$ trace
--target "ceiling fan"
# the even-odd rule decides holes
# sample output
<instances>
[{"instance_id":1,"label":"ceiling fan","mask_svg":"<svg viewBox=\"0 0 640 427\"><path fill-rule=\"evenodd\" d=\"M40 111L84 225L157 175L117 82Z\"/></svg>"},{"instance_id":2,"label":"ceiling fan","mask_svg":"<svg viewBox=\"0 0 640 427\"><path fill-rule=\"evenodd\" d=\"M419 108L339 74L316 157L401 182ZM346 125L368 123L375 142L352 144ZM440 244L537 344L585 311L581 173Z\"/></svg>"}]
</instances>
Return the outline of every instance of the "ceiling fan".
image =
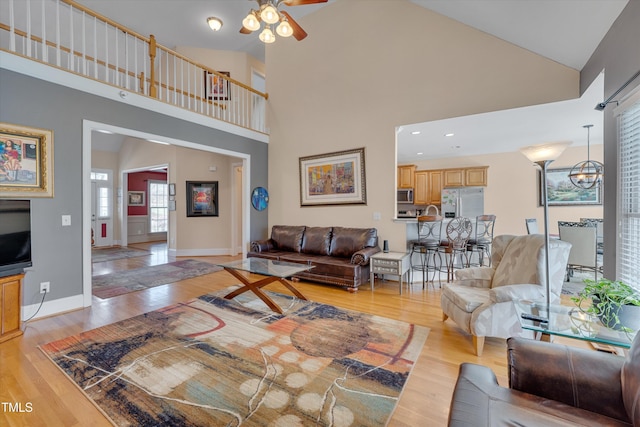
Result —
<instances>
[{"instance_id":1,"label":"ceiling fan","mask_svg":"<svg viewBox=\"0 0 640 427\"><path fill-rule=\"evenodd\" d=\"M258 37L265 43L273 43L275 40L275 35L272 30L272 26L277 24L276 33L282 37L288 37L292 35L299 41L307 37L307 34L293 18L285 11L278 10L278 7L282 4L289 6L295 6L328 2L326 0L255 0L259 6L258 10L252 9L242 22L243 26L239 32L243 34L249 34L261 28L261 22L264 22L264 28Z\"/></svg>"}]
</instances>

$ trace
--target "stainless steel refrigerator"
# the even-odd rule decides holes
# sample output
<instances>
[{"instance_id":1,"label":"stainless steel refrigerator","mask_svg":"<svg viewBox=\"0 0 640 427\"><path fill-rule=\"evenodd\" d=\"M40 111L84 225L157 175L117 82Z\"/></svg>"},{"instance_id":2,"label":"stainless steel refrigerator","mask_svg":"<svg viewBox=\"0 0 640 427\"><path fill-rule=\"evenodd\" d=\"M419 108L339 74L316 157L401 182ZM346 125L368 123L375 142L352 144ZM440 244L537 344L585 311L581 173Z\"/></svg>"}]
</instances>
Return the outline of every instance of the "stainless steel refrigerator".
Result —
<instances>
[{"instance_id":1,"label":"stainless steel refrigerator","mask_svg":"<svg viewBox=\"0 0 640 427\"><path fill-rule=\"evenodd\" d=\"M442 190L441 208L442 214L445 218L465 217L471 219L473 223L476 217L484 214L484 187L458 187L454 188L446 188Z\"/></svg>"}]
</instances>

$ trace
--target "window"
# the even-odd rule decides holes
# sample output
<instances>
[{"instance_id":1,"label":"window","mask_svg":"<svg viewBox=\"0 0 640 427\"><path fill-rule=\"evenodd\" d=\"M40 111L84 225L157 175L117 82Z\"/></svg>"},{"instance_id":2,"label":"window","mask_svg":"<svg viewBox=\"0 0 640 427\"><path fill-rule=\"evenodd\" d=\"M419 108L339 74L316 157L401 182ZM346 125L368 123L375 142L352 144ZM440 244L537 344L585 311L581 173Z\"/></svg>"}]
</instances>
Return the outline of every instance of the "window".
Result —
<instances>
[{"instance_id":1,"label":"window","mask_svg":"<svg viewBox=\"0 0 640 427\"><path fill-rule=\"evenodd\" d=\"M109 173L97 172L92 171L91 174L91 180L96 181L108 181L109 179Z\"/></svg>"},{"instance_id":2,"label":"window","mask_svg":"<svg viewBox=\"0 0 640 427\"><path fill-rule=\"evenodd\" d=\"M112 188L111 179L112 173L108 170L91 170L91 178L95 193L92 193L92 198L95 198L93 202L94 204L92 213L95 214L96 219L103 220L111 218L112 214Z\"/></svg>"},{"instance_id":3,"label":"window","mask_svg":"<svg viewBox=\"0 0 640 427\"><path fill-rule=\"evenodd\" d=\"M150 233L165 232L168 230L168 186L166 182L158 181L149 181L148 201L149 205Z\"/></svg>"},{"instance_id":4,"label":"window","mask_svg":"<svg viewBox=\"0 0 640 427\"><path fill-rule=\"evenodd\" d=\"M620 226L617 274L618 279L640 290L640 91L621 106L622 111L618 117L619 137L619 162L618 166L619 192L620 196L618 212Z\"/></svg>"},{"instance_id":5,"label":"window","mask_svg":"<svg viewBox=\"0 0 640 427\"><path fill-rule=\"evenodd\" d=\"M109 206L110 201L109 188L105 187L98 187L97 192L98 192L97 197L97 203L98 219L105 219L110 217L110 204Z\"/></svg>"}]
</instances>

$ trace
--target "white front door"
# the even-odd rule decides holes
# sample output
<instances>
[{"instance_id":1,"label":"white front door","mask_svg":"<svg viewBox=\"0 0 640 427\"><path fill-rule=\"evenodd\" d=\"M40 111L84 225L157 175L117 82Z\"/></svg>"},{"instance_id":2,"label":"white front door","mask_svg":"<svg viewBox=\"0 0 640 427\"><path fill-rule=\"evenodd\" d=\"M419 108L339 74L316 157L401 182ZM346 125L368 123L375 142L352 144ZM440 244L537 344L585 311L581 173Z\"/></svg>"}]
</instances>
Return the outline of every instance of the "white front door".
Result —
<instances>
[{"instance_id":1,"label":"white front door","mask_svg":"<svg viewBox=\"0 0 640 427\"><path fill-rule=\"evenodd\" d=\"M113 185L112 178L113 174L111 170L100 170L96 169L91 172L92 218L91 224L92 226L92 245L97 247L110 246L114 245L113 234Z\"/></svg>"}]
</instances>

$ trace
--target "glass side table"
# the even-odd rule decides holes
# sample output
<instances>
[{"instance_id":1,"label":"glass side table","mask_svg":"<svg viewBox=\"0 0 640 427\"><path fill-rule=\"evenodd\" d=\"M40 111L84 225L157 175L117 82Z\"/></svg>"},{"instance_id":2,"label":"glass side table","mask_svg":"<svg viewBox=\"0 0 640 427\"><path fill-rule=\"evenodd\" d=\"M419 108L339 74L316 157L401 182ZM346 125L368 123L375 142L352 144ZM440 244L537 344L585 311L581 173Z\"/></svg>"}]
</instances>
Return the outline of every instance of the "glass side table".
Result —
<instances>
[{"instance_id":1,"label":"glass side table","mask_svg":"<svg viewBox=\"0 0 640 427\"><path fill-rule=\"evenodd\" d=\"M605 327L597 317L585 313L574 307L555 304L551 304L547 315L547 306L545 302L525 300L519 300L514 303L522 329L531 330L549 336L554 335L618 347L629 348L637 332L630 333ZM548 319L548 322L536 320L537 316Z\"/></svg>"}]
</instances>

